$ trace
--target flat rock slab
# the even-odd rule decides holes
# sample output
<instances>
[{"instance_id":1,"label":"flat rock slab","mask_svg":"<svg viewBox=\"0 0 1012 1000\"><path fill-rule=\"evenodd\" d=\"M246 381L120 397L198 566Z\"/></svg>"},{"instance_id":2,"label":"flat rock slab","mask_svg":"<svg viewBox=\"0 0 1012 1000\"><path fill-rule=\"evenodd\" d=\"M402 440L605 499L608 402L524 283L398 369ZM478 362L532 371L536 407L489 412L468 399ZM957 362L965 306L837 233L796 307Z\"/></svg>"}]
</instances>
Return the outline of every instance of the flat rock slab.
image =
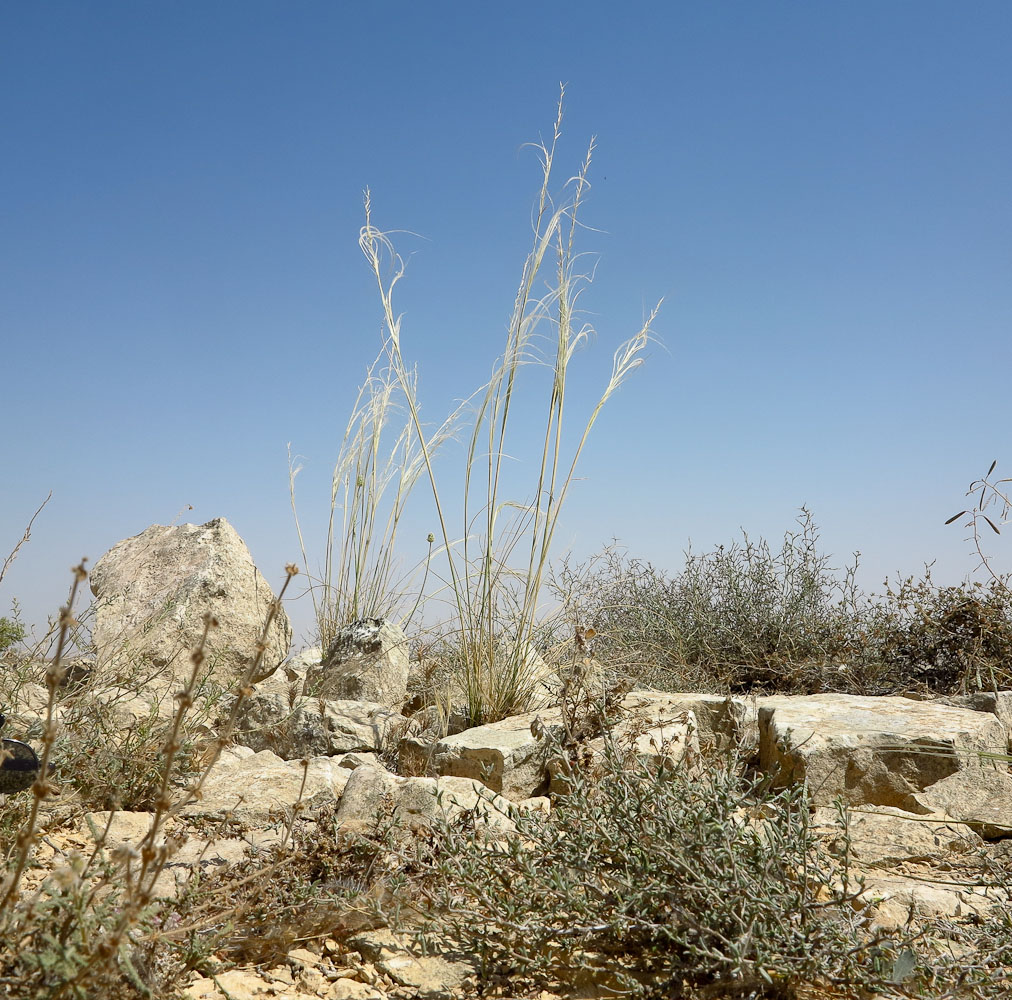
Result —
<instances>
[{"instance_id":1,"label":"flat rock slab","mask_svg":"<svg viewBox=\"0 0 1012 1000\"><path fill-rule=\"evenodd\" d=\"M917 795L916 799L922 808L940 810L971 828L987 840L997 840L1012 837L1012 777L1004 764L957 773L936 783Z\"/></svg>"},{"instance_id":2,"label":"flat rock slab","mask_svg":"<svg viewBox=\"0 0 1012 1000\"><path fill-rule=\"evenodd\" d=\"M543 794L550 786L551 763L566 733L561 712L557 707L508 718L499 722L473 728L438 741L427 751L429 766L436 774L473 778L514 803ZM654 757L662 754L671 762L679 761L687 748L698 750L699 727L692 705L701 705L712 734L735 709L727 706L726 699L702 695L680 695L634 692L624 698L611 728L612 738L619 747L631 746L641 756ZM597 738L586 743L593 752L603 752L603 739ZM424 749L411 744L411 755L421 760L425 758Z\"/></svg>"},{"instance_id":3,"label":"flat rock slab","mask_svg":"<svg viewBox=\"0 0 1012 1000\"><path fill-rule=\"evenodd\" d=\"M881 806L867 806L857 810L845 810L846 828L841 822L844 818L834 807L817 808L812 818L812 830L827 841L832 852L840 854L849 849L851 859L861 864L879 867L891 867L914 861L948 859L982 847L982 839L969 827L941 814L927 816Z\"/></svg>"},{"instance_id":4,"label":"flat rock slab","mask_svg":"<svg viewBox=\"0 0 1012 1000\"><path fill-rule=\"evenodd\" d=\"M246 826L266 826L290 812L298 802L304 813L339 799L352 773L329 757L311 757L305 770L300 761L286 761L270 751L253 752L247 748L238 747L223 755L212 770L204 784L199 800L184 807L180 814L187 816L209 816L220 819L228 814Z\"/></svg>"},{"instance_id":5,"label":"flat rock slab","mask_svg":"<svg viewBox=\"0 0 1012 1000\"><path fill-rule=\"evenodd\" d=\"M836 694L805 696L782 696L759 699L760 765L778 787L805 781L814 806L830 805L838 796L849 805L888 805L919 814L934 811L918 800L918 794L950 775L981 770L987 754L1002 752L1009 738L1003 724L992 714L899 697L865 697Z\"/></svg>"}]
</instances>

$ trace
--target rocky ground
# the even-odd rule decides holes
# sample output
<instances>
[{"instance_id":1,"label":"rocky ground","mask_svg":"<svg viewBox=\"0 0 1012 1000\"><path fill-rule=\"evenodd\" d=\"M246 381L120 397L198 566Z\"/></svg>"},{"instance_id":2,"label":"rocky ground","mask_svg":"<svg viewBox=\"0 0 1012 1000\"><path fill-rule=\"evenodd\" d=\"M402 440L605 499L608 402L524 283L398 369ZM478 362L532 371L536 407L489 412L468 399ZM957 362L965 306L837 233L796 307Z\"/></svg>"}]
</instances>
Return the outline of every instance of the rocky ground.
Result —
<instances>
[{"instance_id":1,"label":"rocky ground","mask_svg":"<svg viewBox=\"0 0 1012 1000\"><path fill-rule=\"evenodd\" d=\"M812 807L812 824L832 852L849 851L870 928L899 929L911 921L974 920L1007 900L979 883L982 851L1002 863L1012 839L1012 778L1000 754L1008 752L1011 692L962 700L961 704L834 695L745 699L635 691L624 696L612 738L629 740L642 755L698 756L744 747L775 783L806 782ZM269 713L263 704L279 697L276 679L265 681L252 697L247 719L272 718L271 726L242 728L211 774L198 801L186 806L162 831L178 846L159 877L157 892L171 897L197 872L223 871L265 851L291 834L292 823L311 824L320 809L335 808L338 822L349 830L368 827L381 804L394 805L400 823L419 828L455 810L480 809L492 825L507 834L520 810L550 810L558 775L540 729L561 725L561 710L550 708L442 738L413 731L381 704L297 698ZM382 927L335 940L324 937L301 943L281 963L194 973L182 992L195 1000L258 997L453 997L467 994L475 969L465 960L420 955L409 939ZM140 842L151 823L148 812L89 813L40 842L26 888L40 883L65 857L92 851L99 831L109 855ZM228 835L207 836L208 825L227 825ZM285 752L253 748L266 741ZM846 846L839 803L848 821ZM307 669L305 656L288 670Z\"/></svg>"}]
</instances>

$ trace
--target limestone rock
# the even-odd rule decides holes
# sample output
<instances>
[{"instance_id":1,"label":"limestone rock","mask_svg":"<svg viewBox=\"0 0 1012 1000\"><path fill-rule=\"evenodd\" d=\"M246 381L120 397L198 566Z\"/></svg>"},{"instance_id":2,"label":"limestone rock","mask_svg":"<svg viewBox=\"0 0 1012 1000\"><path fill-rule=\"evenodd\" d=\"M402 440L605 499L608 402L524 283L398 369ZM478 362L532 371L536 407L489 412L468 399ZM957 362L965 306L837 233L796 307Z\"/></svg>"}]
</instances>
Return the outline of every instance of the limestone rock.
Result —
<instances>
[{"instance_id":1,"label":"limestone rock","mask_svg":"<svg viewBox=\"0 0 1012 1000\"><path fill-rule=\"evenodd\" d=\"M396 985L410 990L412 996L433 1000L465 996L465 981L476 974L475 962L464 960L460 955L423 954L408 935L398 934L385 927L357 934L347 940L348 945L376 965L378 971L388 976Z\"/></svg>"},{"instance_id":2,"label":"limestone rock","mask_svg":"<svg viewBox=\"0 0 1012 1000\"><path fill-rule=\"evenodd\" d=\"M908 862L950 858L983 846L980 837L967 826L939 813L927 815L911 813L889 807L865 806L857 810L847 810L846 839L840 816L835 808L823 807L816 809L812 819L812 829L830 842L831 849L836 853L844 852L848 838L852 860L862 865L893 866Z\"/></svg>"},{"instance_id":3,"label":"limestone rock","mask_svg":"<svg viewBox=\"0 0 1012 1000\"><path fill-rule=\"evenodd\" d=\"M451 820L463 812L474 810L491 831L510 832L516 828L510 814L510 804L503 798L494 794L479 782L464 778L452 777L430 778L402 778L376 767L362 766L352 771L343 771L348 776L336 817L343 828L353 831L367 831L374 827L377 816L395 815L398 828L413 832L430 827L440 819Z\"/></svg>"},{"instance_id":4,"label":"limestone rock","mask_svg":"<svg viewBox=\"0 0 1012 1000\"><path fill-rule=\"evenodd\" d=\"M985 839L992 840L1012 837L1012 777L1006 767L996 765L961 771L930 786L915 797L922 808L940 810L976 831Z\"/></svg>"},{"instance_id":5,"label":"limestone rock","mask_svg":"<svg viewBox=\"0 0 1012 1000\"><path fill-rule=\"evenodd\" d=\"M256 684L255 689L258 694L267 694L279 696L284 700L289 700L303 693L307 674L310 669L319 665L322 655L319 647L304 650L297 654L290 656L271 674Z\"/></svg>"},{"instance_id":6,"label":"limestone rock","mask_svg":"<svg viewBox=\"0 0 1012 1000\"><path fill-rule=\"evenodd\" d=\"M508 718L499 722L473 728L438 741L432 749L431 766L437 774L477 780L495 792L513 801L530 798L547 789L547 759L551 746L543 739L539 739L532 734L532 723L541 716L533 712ZM562 727L558 710L544 712L544 724L555 728L561 738Z\"/></svg>"},{"instance_id":7,"label":"limestone rock","mask_svg":"<svg viewBox=\"0 0 1012 1000\"><path fill-rule=\"evenodd\" d=\"M154 884L154 895L159 898L172 898L178 895L184 885L193 874L231 867L244 859L250 844L244 840L233 838L206 838L192 836L171 819L155 842L157 847L170 845L169 856ZM146 812L119 811L114 813L106 812L85 813L84 824L89 839L96 843L101 842L105 854L113 860L125 860L133 856L131 863L136 871L138 847L150 831L152 815Z\"/></svg>"},{"instance_id":8,"label":"limestone rock","mask_svg":"<svg viewBox=\"0 0 1012 1000\"><path fill-rule=\"evenodd\" d=\"M656 719L673 718L686 711L692 711L697 727L697 732L700 740L725 746L734 745L747 739L746 732L749 726L751 713L744 699L709 694L632 691L622 701L622 712L643 719Z\"/></svg>"},{"instance_id":9,"label":"limestone rock","mask_svg":"<svg viewBox=\"0 0 1012 1000\"><path fill-rule=\"evenodd\" d=\"M428 749L409 741L402 742L401 750L414 764L425 760L435 773L475 779L514 802L536 796L549 789L550 762L567 736L561 709L551 708L516 716L438 740ZM693 712L684 706L691 703L705 704L705 696L652 695L641 691L625 695L611 730L611 737L619 747L633 748L640 756L653 757L663 753L671 764L680 760L687 749L699 750L697 725ZM597 737L585 743L592 753L599 755L604 752L604 738ZM709 718L712 723L719 717L717 707L711 706ZM724 705L724 699L714 699Z\"/></svg>"},{"instance_id":10,"label":"limestone rock","mask_svg":"<svg viewBox=\"0 0 1012 1000\"><path fill-rule=\"evenodd\" d=\"M381 704L363 701L327 700L323 698L260 693L259 689L241 705L234 736L237 742L258 751L268 749L287 760L300 759L307 756L329 756L356 751L371 752L382 750L391 727L403 723L403 717Z\"/></svg>"},{"instance_id":11,"label":"limestone rock","mask_svg":"<svg viewBox=\"0 0 1012 1000\"><path fill-rule=\"evenodd\" d=\"M243 746L222 755L205 782L199 800L184 807L182 814L186 816L208 816L220 818L229 813L238 821L248 826L265 826L289 812L298 802L303 813L311 813L316 809L339 799L351 775L355 773L342 767L329 757L312 757L305 771L299 761L286 761L266 749L256 754Z\"/></svg>"},{"instance_id":12,"label":"limestone rock","mask_svg":"<svg viewBox=\"0 0 1012 1000\"><path fill-rule=\"evenodd\" d=\"M154 666L180 679L191 670L189 654L203 635L205 614L214 615L220 625L208 636L205 664L214 677L225 684L241 674L255 653L274 594L255 566L249 552L236 530L222 517L202 525L152 526L137 536L119 542L99 560L91 574L91 587L96 599L93 635L100 670L120 675ZM292 630L283 609L273 620L263 661L263 671L270 670L287 656Z\"/></svg>"},{"instance_id":13,"label":"limestone rock","mask_svg":"<svg viewBox=\"0 0 1012 1000\"><path fill-rule=\"evenodd\" d=\"M981 712L987 712L993 714L1004 724L1010 735L1008 750L1012 751L1012 691L1003 690L1001 691L977 691L966 695L952 696L940 699L944 703Z\"/></svg>"},{"instance_id":14,"label":"limestone rock","mask_svg":"<svg viewBox=\"0 0 1012 1000\"><path fill-rule=\"evenodd\" d=\"M894 874L874 873L865 879L864 888L857 899L868 906L872 928L888 931L898 930L906 925L910 917L930 920L985 914L994 907L994 899L988 899L985 892L971 885L961 888L954 885L951 879L942 878L912 877Z\"/></svg>"},{"instance_id":15,"label":"limestone rock","mask_svg":"<svg viewBox=\"0 0 1012 1000\"><path fill-rule=\"evenodd\" d=\"M358 620L341 629L328 648L319 666L309 668L304 693L325 698L371 701L399 710L406 697L409 663L408 640L396 624L384 619L371 618Z\"/></svg>"},{"instance_id":16,"label":"limestone rock","mask_svg":"<svg viewBox=\"0 0 1012 1000\"><path fill-rule=\"evenodd\" d=\"M935 811L918 801L918 793L949 776L981 769L982 754L993 753L1008 743L1005 728L994 715L899 697L864 697L836 694L805 696L776 696L759 700L760 766L780 786L806 781L810 799L815 806L830 805L838 796L851 805L886 805L917 813Z\"/></svg>"}]
</instances>

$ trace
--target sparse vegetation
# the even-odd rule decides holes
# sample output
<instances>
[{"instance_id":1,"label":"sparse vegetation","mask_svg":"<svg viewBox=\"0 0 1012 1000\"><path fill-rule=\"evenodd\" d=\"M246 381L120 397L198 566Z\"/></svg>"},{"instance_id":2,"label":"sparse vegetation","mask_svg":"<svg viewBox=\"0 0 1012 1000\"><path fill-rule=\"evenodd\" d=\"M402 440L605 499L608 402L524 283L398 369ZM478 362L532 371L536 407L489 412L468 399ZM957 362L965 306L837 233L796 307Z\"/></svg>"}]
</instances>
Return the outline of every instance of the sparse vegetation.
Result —
<instances>
[{"instance_id":1,"label":"sparse vegetation","mask_svg":"<svg viewBox=\"0 0 1012 1000\"><path fill-rule=\"evenodd\" d=\"M849 886L838 863L821 853L808 824L808 807L798 789L773 795L743 776L733 760L713 761L703 771L650 767L613 745L594 773L576 773L550 816L521 816L518 838L488 844L465 824L444 830L428 856L405 858L408 873L397 894L424 901L428 921L424 929L478 959L482 983L555 989L594 985L604 995L658 997L684 996L793 997L806 985L839 996L857 996L887 979L901 944L862 932L859 913L849 906Z\"/></svg>"},{"instance_id":2,"label":"sparse vegetation","mask_svg":"<svg viewBox=\"0 0 1012 1000\"><path fill-rule=\"evenodd\" d=\"M1012 596L1003 577L939 588L927 568L922 578L887 584L883 595L863 595L855 585L856 562L838 571L820 550L818 531L810 512L802 509L796 530L787 532L778 552L764 540L743 539L708 553L687 552L684 570L673 576L612 546L585 564L562 563L552 581L572 620L595 627L597 654L606 666L667 690L806 693L825 691L878 694L912 691L951 693L1000 687L1009 683L1008 664L1012 658Z\"/></svg>"},{"instance_id":3,"label":"sparse vegetation","mask_svg":"<svg viewBox=\"0 0 1012 1000\"><path fill-rule=\"evenodd\" d=\"M591 987L621 996L705 998L723 996L809 1000L814 997L1000 998L1008 987L1012 929L1000 912L975 923L944 921L887 934L867 928L846 855L829 856L811 831L801 789L771 791L745 758L711 756L678 765L647 766L628 747L608 742L604 758L582 752L584 741L605 735L627 686L592 688L583 682L610 655L601 630L579 627L570 639L572 661L560 694L565 722L557 749L568 761L566 786L549 815L518 813L516 836L491 840L469 813L413 839L395 835L397 810L379 814L371 835L348 835L331 810L317 811L311 828L287 820L285 839L231 870L195 878L178 898L158 899L153 886L183 842L161 835L180 803L199 793L207 768L227 740L229 718L214 736L207 724L215 693L196 689L196 668L170 719L153 712L124 728L92 676L69 685L61 654L75 623L67 604L54 658L42 667L46 703L34 706L44 758L60 760L61 806L50 810L51 779L40 777L31 791L9 801L0 824L0 845L7 859L0 913L0 941L21 943L17 949L0 946L0 981L11 998L107 995L114 998L169 996L194 968L213 974L231 962L276 962L295 947L389 921L417 933L424 945L467 953L477 969L466 990L480 995L548 989L563 995ZM944 687L968 683L983 663L993 664L1007 641L1004 590L994 587L935 588L928 578L891 589L885 626L875 632L876 612L840 585L817 548L817 533L808 517L777 553L759 541L690 564L697 596L709 574L745 574L759 591L777 581L776 600L761 592L751 607L772 609L785 641L750 647L700 642L697 649L756 649L755 663L790 663L790 653L825 655L825 637L811 623L832 624L845 607L862 609L861 628L843 632L850 644L871 635L877 654L905 636L892 655L906 681L927 665ZM152 827L138 849L102 850L104 838L37 873L31 862L39 843L88 809L148 809ZM29 659L5 675L5 698L15 695L19 711L38 695ZM1004 866L985 854L967 876L1008 897ZM675 595L643 567L634 581L642 598ZM729 643L748 618L728 616L727 627L714 633ZM783 581L799 581L810 602L793 600ZM727 585L716 592L740 601L749 589ZM255 658L239 692L259 675ZM719 611L699 598L694 607L708 608L714 624Z\"/></svg>"}]
</instances>

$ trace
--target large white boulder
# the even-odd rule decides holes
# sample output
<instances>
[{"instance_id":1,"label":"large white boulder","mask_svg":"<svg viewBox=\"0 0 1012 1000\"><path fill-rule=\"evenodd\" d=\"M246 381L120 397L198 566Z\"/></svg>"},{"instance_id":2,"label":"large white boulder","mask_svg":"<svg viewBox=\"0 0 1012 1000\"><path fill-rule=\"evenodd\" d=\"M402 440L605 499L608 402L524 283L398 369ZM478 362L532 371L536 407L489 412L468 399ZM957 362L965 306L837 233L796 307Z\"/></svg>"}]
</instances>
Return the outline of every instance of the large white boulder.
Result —
<instances>
[{"instance_id":1,"label":"large white boulder","mask_svg":"<svg viewBox=\"0 0 1012 1000\"><path fill-rule=\"evenodd\" d=\"M255 653L274 595L237 532L223 517L201 525L151 526L142 533L118 543L99 560L91 574L91 587L96 599L93 637L100 669L123 675L152 667L178 679L188 674L191 668L189 653L201 639L207 613L219 621L208 637L204 664L217 680L226 683L241 675ZM287 615L280 609L267 636L262 672L277 666L288 654L292 630Z\"/></svg>"}]
</instances>

